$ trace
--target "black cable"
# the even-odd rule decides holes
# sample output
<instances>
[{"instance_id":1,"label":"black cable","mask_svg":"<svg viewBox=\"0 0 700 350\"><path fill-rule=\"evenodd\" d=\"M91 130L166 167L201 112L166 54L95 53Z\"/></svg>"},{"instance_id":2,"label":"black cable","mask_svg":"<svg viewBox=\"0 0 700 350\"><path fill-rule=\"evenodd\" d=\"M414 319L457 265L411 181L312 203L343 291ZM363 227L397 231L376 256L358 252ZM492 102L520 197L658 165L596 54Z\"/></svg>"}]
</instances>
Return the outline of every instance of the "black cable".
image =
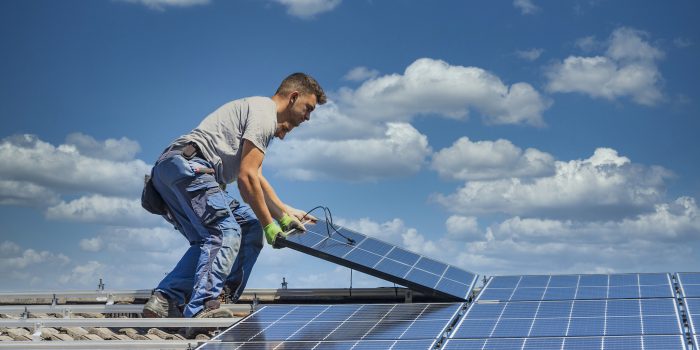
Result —
<instances>
[{"instance_id":1,"label":"black cable","mask_svg":"<svg viewBox=\"0 0 700 350\"><path fill-rule=\"evenodd\" d=\"M355 240L344 235L340 232L338 230L333 223L332 213L328 207L319 205L310 210L303 215L302 220L307 217L310 213L320 208L324 209L324 213L326 224L327 234L330 239L331 235L331 229L340 236L346 239L348 244L355 245Z\"/></svg>"}]
</instances>

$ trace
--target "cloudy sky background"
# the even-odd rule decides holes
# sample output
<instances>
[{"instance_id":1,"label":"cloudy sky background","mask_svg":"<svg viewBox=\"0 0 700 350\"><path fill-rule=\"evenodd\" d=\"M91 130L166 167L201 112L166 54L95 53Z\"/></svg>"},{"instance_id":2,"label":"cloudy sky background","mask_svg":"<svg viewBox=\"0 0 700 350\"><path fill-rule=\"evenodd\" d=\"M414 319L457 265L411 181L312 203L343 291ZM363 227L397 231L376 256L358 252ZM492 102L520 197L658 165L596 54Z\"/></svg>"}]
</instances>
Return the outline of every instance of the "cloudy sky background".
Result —
<instances>
[{"instance_id":1,"label":"cloudy sky background","mask_svg":"<svg viewBox=\"0 0 700 350\"><path fill-rule=\"evenodd\" d=\"M269 149L263 168L283 200L301 209L329 205L337 223L480 274L651 272L699 271L700 265L700 178L699 37L697 1L648 2L575 0L563 2L524 0L489 2L438 1L246 0L240 1L190 0L0 1L0 118L0 273L4 290L92 289L102 277L109 289L153 288L186 249L186 241L161 219L145 212L138 201L142 180L160 151L173 139L195 127L204 116L229 100L252 95L271 95L283 77L298 70L313 74L325 88L331 100L312 114L312 120ZM350 270L293 251L264 248L249 287L275 288L285 276L291 287L348 287ZM381 286L389 283L355 273L353 286Z\"/></svg>"}]
</instances>

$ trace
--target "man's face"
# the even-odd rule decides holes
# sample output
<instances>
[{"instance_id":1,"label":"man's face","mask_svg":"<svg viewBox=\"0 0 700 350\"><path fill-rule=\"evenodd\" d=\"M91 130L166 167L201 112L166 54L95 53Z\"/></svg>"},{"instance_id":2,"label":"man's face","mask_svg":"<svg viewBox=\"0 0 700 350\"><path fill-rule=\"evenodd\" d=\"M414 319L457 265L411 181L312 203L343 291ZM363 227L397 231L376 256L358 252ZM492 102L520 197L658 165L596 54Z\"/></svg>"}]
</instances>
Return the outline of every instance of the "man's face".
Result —
<instances>
[{"instance_id":1,"label":"man's face","mask_svg":"<svg viewBox=\"0 0 700 350\"><path fill-rule=\"evenodd\" d=\"M316 108L317 102L317 98L315 94L309 94L291 93L289 99L289 103L287 120L279 125L275 134L278 138L283 139L286 134L302 123L309 120L311 112Z\"/></svg>"}]
</instances>

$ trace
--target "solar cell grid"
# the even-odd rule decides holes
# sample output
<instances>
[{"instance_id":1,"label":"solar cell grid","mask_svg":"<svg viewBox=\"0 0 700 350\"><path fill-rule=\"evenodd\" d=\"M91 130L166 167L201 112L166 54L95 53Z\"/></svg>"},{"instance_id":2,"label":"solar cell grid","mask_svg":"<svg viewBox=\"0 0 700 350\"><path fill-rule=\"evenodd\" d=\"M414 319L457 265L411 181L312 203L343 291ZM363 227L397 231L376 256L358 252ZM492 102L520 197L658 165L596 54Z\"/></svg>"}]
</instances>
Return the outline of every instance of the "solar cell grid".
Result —
<instances>
[{"instance_id":1,"label":"solar cell grid","mask_svg":"<svg viewBox=\"0 0 700 350\"><path fill-rule=\"evenodd\" d=\"M406 349L410 350L417 349L423 350L428 349L432 346L434 340L404 340L382 341L340 341L336 342L328 341L321 342L315 341L281 341L259 342L237 342L207 343L197 349L204 350L272 350L274 349L281 350L369 350Z\"/></svg>"},{"instance_id":2,"label":"solar cell grid","mask_svg":"<svg viewBox=\"0 0 700 350\"><path fill-rule=\"evenodd\" d=\"M664 299L621 299L599 300L549 301L499 302L477 302L472 304L451 333L450 338L496 338L525 337L565 337L645 335L671 335L682 334L681 322L675 300L671 298Z\"/></svg>"},{"instance_id":3,"label":"solar cell grid","mask_svg":"<svg viewBox=\"0 0 700 350\"><path fill-rule=\"evenodd\" d=\"M687 315L689 316L689 321L690 329L691 333L696 334L700 334L700 298L685 298L684 301Z\"/></svg>"},{"instance_id":4,"label":"solar cell grid","mask_svg":"<svg viewBox=\"0 0 700 350\"><path fill-rule=\"evenodd\" d=\"M680 285L681 289L682 296L687 297L700 297L700 273L677 273L676 275Z\"/></svg>"},{"instance_id":5,"label":"solar cell grid","mask_svg":"<svg viewBox=\"0 0 700 350\"><path fill-rule=\"evenodd\" d=\"M307 345L311 342L326 342L365 341L430 340L430 344L440 337L448 325L456 316L462 305L454 302L454 304L387 304L343 305L284 305L266 306L219 335L215 340L228 343L292 342L297 345Z\"/></svg>"},{"instance_id":6,"label":"solar cell grid","mask_svg":"<svg viewBox=\"0 0 700 350\"><path fill-rule=\"evenodd\" d=\"M444 350L474 350L497 349L548 350L669 350L684 350L685 346L681 335L673 336L607 336L603 337L535 338L502 338L480 339L450 339L445 343Z\"/></svg>"},{"instance_id":7,"label":"solar cell grid","mask_svg":"<svg viewBox=\"0 0 700 350\"><path fill-rule=\"evenodd\" d=\"M649 298L667 298L674 297L674 293L669 275L664 273L655 274L622 274L600 275L570 275L496 276L491 278L478 297L479 300L519 301L553 300L622 299Z\"/></svg>"},{"instance_id":8,"label":"solar cell grid","mask_svg":"<svg viewBox=\"0 0 700 350\"><path fill-rule=\"evenodd\" d=\"M328 228L325 221L320 220L314 225L308 224L306 232L294 232L285 238L279 238L279 244L365 273L430 294L435 294L461 300L467 300L478 277L472 273L414 253L379 240L347 229L338 227L340 233L332 232L329 237L327 232ZM340 234L354 240L352 244Z\"/></svg>"}]
</instances>

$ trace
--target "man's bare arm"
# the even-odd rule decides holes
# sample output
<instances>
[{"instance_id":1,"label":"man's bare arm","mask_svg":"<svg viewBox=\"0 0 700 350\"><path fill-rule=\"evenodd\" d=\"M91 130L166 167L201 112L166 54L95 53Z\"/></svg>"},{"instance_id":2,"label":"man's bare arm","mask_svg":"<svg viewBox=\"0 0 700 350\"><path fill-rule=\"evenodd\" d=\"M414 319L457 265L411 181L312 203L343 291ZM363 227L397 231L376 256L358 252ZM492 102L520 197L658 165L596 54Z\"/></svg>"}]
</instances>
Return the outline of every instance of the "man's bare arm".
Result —
<instances>
[{"instance_id":1,"label":"man's bare arm","mask_svg":"<svg viewBox=\"0 0 700 350\"><path fill-rule=\"evenodd\" d=\"M259 149L249 140L244 140L243 145L241 165L237 182L242 198L250 205L263 227L273 223L273 218L267 205L261 179L260 170L264 157L264 153Z\"/></svg>"},{"instance_id":2,"label":"man's bare arm","mask_svg":"<svg viewBox=\"0 0 700 350\"><path fill-rule=\"evenodd\" d=\"M276 194L273 188L266 179L262 173L262 166L259 170L259 177L261 185L265 198L266 204L269 208L270 212L274 217L278 219L282 217L286 212L286 206L279 198Z\"/></svg>"}]
</instances>

